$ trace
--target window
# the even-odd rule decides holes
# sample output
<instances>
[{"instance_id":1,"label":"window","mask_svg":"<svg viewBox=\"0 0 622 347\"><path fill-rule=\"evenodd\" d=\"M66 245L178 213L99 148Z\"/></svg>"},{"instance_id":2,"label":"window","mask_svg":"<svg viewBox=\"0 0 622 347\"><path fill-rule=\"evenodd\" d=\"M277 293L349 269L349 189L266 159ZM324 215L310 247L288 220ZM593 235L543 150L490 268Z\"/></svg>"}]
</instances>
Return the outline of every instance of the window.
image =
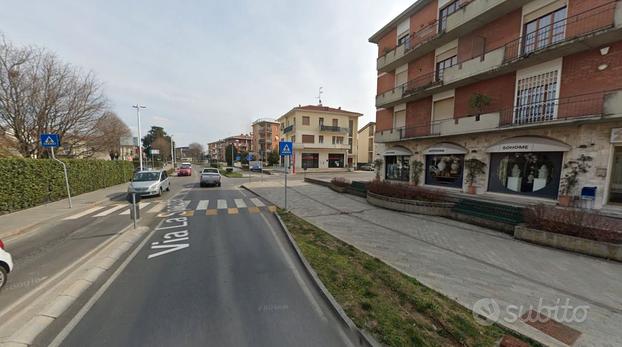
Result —
<instances>
[{"instance_id":1,"label":"window","mask_svg":"<svg viewBox=\"0 0 622 347\"><path fill-rule=\"evenodd\" d=\"M530 53L561 41L565 38L565 33L567 13L567 7L562 7L562 8L531 21L524 25L524 29L523 36L524 36L523 49L524 54Z\"/></svg>"},{"instance_id":2,"label":"window","mask_svg":"<svg viewBox=\"0 0 622 347\"><path fill-rule=\"evenodd\" d=\"M440 61L436 63L436 81L442 81L443 79L443 73L445 69L455 65L457 64L457 56L453 56L446 59Z\"/></svg>"},{"instance_id":3,"label":"window","mask_svg":"<svg viewBox=\"0 0 622 347\"><path fill-rule=\"evenodd\" d=\"M515 153L491 153L489 186L488 191L555 198L557 198L562 165L563 152L517 152Z\"/></svg>"},{"instance_id":4,"label":"window","mask_svg":"<svg viewBox=\"0 0 622 347\"><path fill-rule=\"evenodd\" d=\"M317 153L302 153L301 162L301 164L303 169L310 168L318 168L319 166L319 154Z\"/></svg>"},{"instance_id":5,"label":"window","mask_svg":"<svg viewBox=\"0 0 622 347\"><path fill-rule=\"evenodd\" d=\"M405 45L406 48L409 48L408 44L409 44L410 35L408 33L402 36L398 39L398 46Z\"/></svg>"},{"instance_id":6,"label":"window","mask_svg":"<svg viewBox=\"0 0 622 347\"><path fill-rule=\"evenodd\" d=\"M557 89L558 71L554 70L546 73L521 79L517 82L517 89L514 113L514 124L522 124L539 122L551 120L556 118L557 104Z\"/></svg>"},{"instance_id":7,"label":"window","mask_svg":"<svg viewBox=\"0 0 622 347\"><path fill-rule=\"evenodd\" d=\"M314 143L314 135L302 135L302 143Z\"/></svg>"},{"instance_id":8,"label":"window","mask_svg":"<svg viewBox=\"0 0 622 347\"><path fill-rule=\"evenodd\" d=\"M439 24L438 31L441 32L445 30L447 22L447 17L453 13L459 8L458 5L458 0L454 0L444 7L439 11Z\"/></svg>"},{"instance_id":9,"label":"window","mask_svg":"<svg viewBox=\"0 0 622 347\"><path fill-rule=\"evenodd\" d=\"M354 121L353 120L349 120L349 136L353 136Z\"/></svg>"},{"instance_id":10,"label":"window","mask_svg":"<svg viewBox=\"0 0 622 347\"><path fill-rule=\"evenodd\" d=\"M373 137L374 135L374 128L375 127L371 126L368 129L368 136Z\"/></svg>"},{"instance_id":11,"label":"window","mask_svg":"<svg viewBox=\"0 0 622 347\"><path fill-rule=\"evenodd\" d=\"M329 153L328 156L328 167L331 168L343 168L344 166L344 154L338 153Z\"/></svg>"},{"instance_id":12,"label":"window","mask_svg":"<svg viewBox=\"0 0 622 347\"><path fill-rule=\"evenodd\" d=\"M291 138L291 142L295 142L295 136L292 136Z\"/></svg>"},{"instance_id":13,"label":"window","mask_svg":"<svg viewBox=\"0 0 622 347\"><path fill-rule=\"evenodd\" d=\"M324 125L324 119L325 118L321 117L319 119L319 125L322 126Z\"/></svg>"},{"instance_id":14,"label":"window","mask_svg":"<svg viewBox=\"0 0 622 347\"><path fill-rule=\"evenodd\" d=\"M310 125L310 117L308 116L303 116L302 119L302 124L305 125Z\"/></svg>"},{"instance_id":15,"label":"window","mask_svg":"<svg viewBox=\"0 0 622 347\"><path fill-rule=\"evenodd\" d=\"M426 155L425 183L429 185L445 186L448 187L461 188L463 184L463 172L464 154L447 154L443 155Z\"/></svg>"},{"instance_id":16,"label":"window","mask_svg":"<svg viewBox=\"0 0 622 347\"><path fill-rule=\"evenodd\" d=\"M333 136L332 139L332 143L335 144L343 144L344 138L343 136Z\"/></svg>"},{"instance_id":17,"label":"window","mask_svg":"<svg viewBox=\"0 0 622 347\"><path fill-rule=\"evenodd\" d=\"M323 135L319 135L318 138L318 143L320 143L320 144L324 142L324 137Z\"/></svg>"},{"instance_id":18,"label":"window","mask_svg":"<svg viewBox=\"0 0 622 347\"><path fill-rule=\"evenodd\" d=\"M410 172L409 161L409 156L385 156L385 179L390 180L409 181Z\"/></svg>"},{"instance_id":19,"label":"window","mask_svg":"<svg viewBox=\"0 0 622 347\"><path fill-rule=\"evenodd\" d=\"M333 126L337 127L338 125L338 119L332 119L332 126Z\"/></svg>"}]
</instances>

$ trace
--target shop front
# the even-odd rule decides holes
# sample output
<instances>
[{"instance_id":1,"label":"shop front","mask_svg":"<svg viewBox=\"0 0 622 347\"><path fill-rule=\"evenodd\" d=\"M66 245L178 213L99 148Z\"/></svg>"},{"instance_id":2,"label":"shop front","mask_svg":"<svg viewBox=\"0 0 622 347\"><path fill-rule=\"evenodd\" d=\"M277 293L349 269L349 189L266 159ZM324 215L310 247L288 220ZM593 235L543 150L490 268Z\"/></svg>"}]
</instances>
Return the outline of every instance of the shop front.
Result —
<instances>
[{"instance_id":1,"label":"shop front","mask_svg":"<svg viewBox=\"0 0 622 347\"><path fill-rule=\"evenodd\" d=\"M463 184L464 159L467 151L464 147L451 143L439 143L430 147L424 151L425 159L425 184L430 185L457 188L462 188Z\"/></svg>"},{"instance_id":2,"label":"shop front","mask_svg":"<svg viewBox=\"0 0 622 347\"><path fill-rule=\"evenodd\" d=\"M558 197L564 153L572 149L569 145L553 139L542 137L521 136L505 139L492 146L488 147L487 151L490 155L488 191L495 192L554 199Z\"/></svg>"},{"instance_id":3,"label":"shop front","mask_svg":"<svg viewBox=\"0 0 622 347\"><path fill-rule=\"evenodd\" d=\"M388 149L383 154L385 161L385 179L390 180L404 181L408 183L410 176L410 157L412 156L412 152L404 147L397 146Z\"/></svg>"},{"instance_id":4,"label":"shop front","mask_svg":"<svg viewBox=\"0 0 622 347\"><path fill-rule=\"evenodd\" d=\"M319 168L319 153L302 153L301 158L301 165L303 169L315 168Z\"/></svg>"},{"instance_id":5,"label":"shop front","mask_svg":"<svg viewBox=\"0 0 622 347\"><path fill-rule=\"evenodd\" d=\"M328 167L331 168L344 168L344 154L342 153L329 153L328 156Z\"/></svg>"}]
</instances>

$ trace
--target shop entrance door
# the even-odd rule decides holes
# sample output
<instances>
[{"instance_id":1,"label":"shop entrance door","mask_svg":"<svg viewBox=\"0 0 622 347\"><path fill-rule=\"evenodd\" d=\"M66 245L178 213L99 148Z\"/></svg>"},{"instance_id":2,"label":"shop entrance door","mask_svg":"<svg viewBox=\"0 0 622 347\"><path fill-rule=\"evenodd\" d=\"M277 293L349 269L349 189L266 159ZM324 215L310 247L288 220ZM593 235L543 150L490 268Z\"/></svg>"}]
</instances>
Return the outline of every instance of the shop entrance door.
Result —
<instances>
[{"instance_id":1,"label":"shop entrance door","mask_svg":"<svg viewBox=\"0 0 622 347\"><path fill-rule=\"evenodd\" d=\"M615 147L614 154L610 186L609 197L609 203L618 204L622 204L622 147Z\"/></svg>"}]
</instances>

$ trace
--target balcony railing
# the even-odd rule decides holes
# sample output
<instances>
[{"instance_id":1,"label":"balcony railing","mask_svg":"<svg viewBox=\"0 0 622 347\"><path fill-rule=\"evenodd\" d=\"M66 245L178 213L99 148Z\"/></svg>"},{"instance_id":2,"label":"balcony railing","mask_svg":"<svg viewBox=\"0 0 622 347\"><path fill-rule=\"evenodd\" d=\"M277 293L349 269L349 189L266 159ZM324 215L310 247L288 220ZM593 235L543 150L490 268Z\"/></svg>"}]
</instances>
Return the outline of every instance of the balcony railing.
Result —
<instances>
[{"instance_id":1,"label":"balcony railing","mask_svg":"<svg viewBox=\"0 0 622 347\"><path fill-rule=\"evenodd\" d=\"M617 1L612 1L541 28L534 32L512 40L503 45L488 49L484 47L480 50L481 54L470 55L468 60L461 59L460 64L446 68L447 74L436 71L431 71L421 74L409 81L385 92L378 94L376 98L376 105L381 106L400 102L403 98L417 94L433 86L445 85L491 71L497 70L501 67L529 57L560 44L603 30L613 27ZM467 69L474 68L474 71L459 72L461 68ZM469 63L476 60L474 64ZM482 56L486 57L485 61Z\"/></svg>"},{"instance_id":2,"label":"balcony railing","mask_svg":"<svg viewBox=\"0 0 622 347\"><path fill-rule=\"evenodd\" d=\"M320 131L327 132L347 133L349 132L349 128L347 128L336 126L321 125L320 127Z\"/></svg>"},{"instance_id":3,"label":"balcony railing","mask_svg":"<svg viewBox=\"0 0 622 347\"><path fill-rule=\"evenodd\" d=\"M294 130L294 125L289 125L291 126L288 126L283 129L283 133L286 134L284 133L288 133Z\"/></svg>"},{"instance_id":4,"label":"balcony railing","mask_svg":"<svg viewBox=\"0 0 622 347\"><path fill-rule=\"evenodd\" d=\"M618 102L607 102L607 100L622 100L622 90L610 90L530 103L498 109L479 115L470 115L462 117L436 121L430 121L413 126L408 126L375 132L375 142L390 142L421 137L467 134L474 132L499 130L519 126L551 124L561 122L613 115L622 116L622 105Z\"/></svg>"},{"instance_id":5,"label":"balcony railing","mask_svg":"<svg viewBox=\"0 0 622 347\"><path fill-rule=\"evenodd\" d=\"M520 37L505 44L504 63L524 58L559 43L565 42L602 30L610 28L614 26L614 19L617 1L614 1L595 7L575 15L552 23Z\"/></svg>"}]
</instances>

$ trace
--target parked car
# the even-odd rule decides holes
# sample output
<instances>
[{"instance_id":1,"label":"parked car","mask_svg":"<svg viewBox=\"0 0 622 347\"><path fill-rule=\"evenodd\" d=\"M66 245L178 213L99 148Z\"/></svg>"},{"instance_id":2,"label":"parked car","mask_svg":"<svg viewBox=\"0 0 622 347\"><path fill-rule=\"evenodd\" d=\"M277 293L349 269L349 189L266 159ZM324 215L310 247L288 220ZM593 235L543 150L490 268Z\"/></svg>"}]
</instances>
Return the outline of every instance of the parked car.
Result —
<instances>
[{"instance_id":1,"label":"parked car","mask_svg":"<svg viewBox=\"0 0 622 347\"><path fill-rule=\"evenodd\" d=\"M215 186L221 186L221 176L217 168L204 168L202 172L201 173L200 182L200 186L203 187L212 185Z\"/></svg>"},{"instance_id":2,"label":"parked car","mask_svg":"<svg viewBox=\"0 0 622 347\"><path fill-rule=\"evenodd\" d=\"M359 170L366 171L374 171L374 169L373 164L367 163L366 163L359 166Z\"/></svg>"},{"instance_id":3,"label":"parked car","mask_svg":"<svg viewBox=\"0 0 622 347\"><path fill-rule=\"evenodd\" d=\"M177 173L178 176L191 176L192 174L192 165L189 163L182 163Z\"/></svg>"},{"instance_id":4,"label":"parked car","mask_svg":"<svg viewBox=\"0 0 622 347\"><path fill-rule=\"evenodd\" d=\"M128 194L135 193L142 196L151 196L155 195L160 196L165 191L170 191L170 180L165 170L148 170L146 171L140 171L134 175L128 187Z\"/></svg>"},{"instance_id":5,"label":"parked car","mask_svg":"<svg viewBox=\"0 0 622 347\"><path fill-rule=\"evenodd\" d=\"M0 239L0 290L5 285L7 281L8 275L13 269L13 263L11 254L6 251L4 243Z\"/></svg>"}]
</instances>

